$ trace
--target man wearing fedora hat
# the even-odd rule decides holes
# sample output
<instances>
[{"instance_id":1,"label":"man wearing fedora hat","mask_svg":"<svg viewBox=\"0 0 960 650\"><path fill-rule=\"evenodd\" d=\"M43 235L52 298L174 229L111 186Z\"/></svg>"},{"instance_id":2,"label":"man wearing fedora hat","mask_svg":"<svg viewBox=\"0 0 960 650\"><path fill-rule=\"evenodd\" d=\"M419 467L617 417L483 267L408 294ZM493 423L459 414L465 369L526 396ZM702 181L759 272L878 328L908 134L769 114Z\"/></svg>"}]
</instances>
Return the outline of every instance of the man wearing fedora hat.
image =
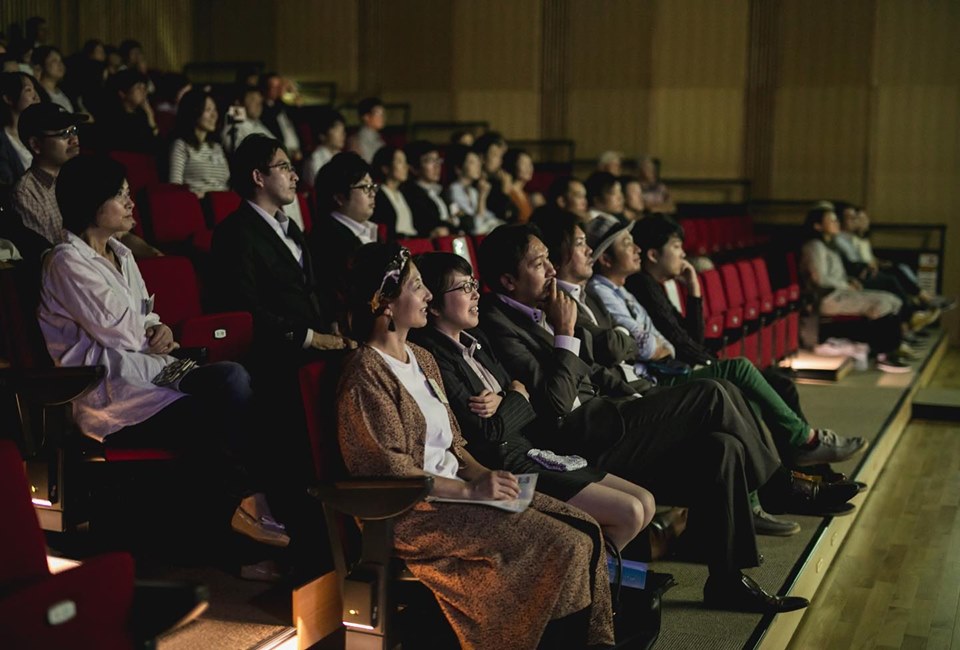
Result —
<instances>
[{"instance_id":1,"label":"man wearing fedora hat","mask_svg":"<svg viewBox=\"0 0 960 650\"><path fill-rule=\"evenodd\" d=\"M18 126L18 133L21 140L30 150L34 157L31 166L14 186L11 199L13 211L19 216L24 226L40 235L52 246L64 241L62 216L57 203L55 190L57 178L63 165L79 154L80 148L78 125L88 120L86 115L71 113L59 105L50 102L31 105L21 114ZM126 233L121 240L139 258L156 256L163 254L133 233Z\"/></svg>"}]
</instances>

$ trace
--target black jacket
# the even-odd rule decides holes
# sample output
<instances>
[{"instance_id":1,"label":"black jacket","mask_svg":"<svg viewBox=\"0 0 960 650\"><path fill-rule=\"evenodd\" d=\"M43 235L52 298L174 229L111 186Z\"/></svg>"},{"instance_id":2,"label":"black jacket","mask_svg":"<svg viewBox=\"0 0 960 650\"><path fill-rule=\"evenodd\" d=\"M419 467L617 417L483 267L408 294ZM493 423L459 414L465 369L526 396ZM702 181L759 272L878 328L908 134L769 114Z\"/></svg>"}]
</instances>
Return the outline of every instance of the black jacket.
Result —
<instances>
[{"instance_id":1,"label":"black jacket","mask_svg":"<svg viewBox=\"0 0 960 650\"><path fill-rule=\"evenodd\" d=\"M325 215L318 220L311 232L308 240L313 259L317 282L317 289L321 302L344 328L346 324L346 308L349 283L349 266L358 249L363 245L360 239L348 228L330 215Z\"/></svg>"},{"instance_id":2,"label":"black jacket","mask_svg":"<svg viewBox=\"0 0 960 650\"><path fill-rule=\"evenodd\" d=\"M704 345L704 323L701 298L688 295L686 301L686 316L682 316L674 307L660 283L646 272L641 271L628 278L625 286L637 299L646 310L658 331L675 346L677 360L693 365L717 361L713 355Z\"/></svg>"},{"instance_id":3,"label":"black jacket","mask_svg":"<svg viewBox=\"0 0 960 650\"><path fill-rule=\"evenodd\" d=\"M581 291L581 295L597 321L595 325L586 312L578 306L577 325L590 333L593 339L593 352L599 364L607 367L616 366L623 362L632 363L636 361L637 353L636 341L630 335L622 330L616 330L615 325L609 313L600 301L591 294L585 291Z\"/></svg>"},{"instance_id":4,"label":"black jacket","mask_svg":"<svg viewBox=\"0 0 960 650\"><path fill-rule=\"evenodd\" d=\"M493 345L494 351L510 375L524 384L531 396L531 403L543 423L540 435L550 435L548 447L560 453L576 453L583 450L583 441L597 451L609 449L623 433L623 422L614 399L634 395L636 391L621 378L618 372L597 363L594 358L592 337L588 331L578 327L575 334L581 341L579 357L568 350L555 348L552 336L522 313L504 303L494 294L486 294L481 301L481 328ZM579 398L581 406L574 409L574 401ZM588 461L595 461L597 456L589 456ZM560 435L550 434L551 429Z\"/></svg>"},{"instance_id":5,"label":"black jacket","mask_svg":"<svg viewBox=\"0 0 960 650\"><path fill-rule=\"evenodd\" d=\"M519 392L507 390L511 380L506 370L494 355L492 347L482 331L478 329L468 332L478 340L479 345L474 358L495 377L503 390L503 399L496 413L487 419L477 416L469 408L469 399L485 390L484 384L465 360L454 342L432 326L411 331L411 339L431 351L442 373L445 391L463 434L470 444L470 452L483 464L490 467L511 466L505 459L514 454L524 455L532 447L526 436L536 437L535 428L530 426L536 421L536 413L528 401Z\"/></svg>"},{"instance_id":6,"label":"black jacket","mask_svg":"<svg viewBox=\"0 0 960 650\"><path fill-rule=\"evenodd\" d=\"M296 223L289 221L289 231L294 239L300 239L303 256L303 268L276 233L245 200L241 206L215 229L212 242L213 292L215 307L222 310L240 310L252 312L254 319L254 355L261 361L268 362L277 355L299 358L308 329L329 333L334 319L328 307L323 307L316 286L311 254Z\"/></svg>"}]
</instances>

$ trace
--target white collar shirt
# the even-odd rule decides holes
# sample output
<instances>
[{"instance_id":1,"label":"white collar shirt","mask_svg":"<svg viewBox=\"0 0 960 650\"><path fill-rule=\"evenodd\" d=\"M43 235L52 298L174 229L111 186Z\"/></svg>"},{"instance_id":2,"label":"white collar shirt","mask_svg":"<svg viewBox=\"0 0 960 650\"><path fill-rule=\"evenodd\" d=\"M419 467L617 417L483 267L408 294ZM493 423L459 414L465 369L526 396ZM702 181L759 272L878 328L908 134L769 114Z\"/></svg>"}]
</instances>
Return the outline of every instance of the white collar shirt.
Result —
<instances>
[{"instance_id":1,"label":"white collar shirt","mask_svg":"<svg viewBox=\"0 0 960 650\"><path fill-rule=\"evenodd\" d=\"M360 223L341 213L335 211L330 214L333 218L345 226L364 244L377 242L378 232L377 224L369 221Z\"/></svg>"}]
</instances>

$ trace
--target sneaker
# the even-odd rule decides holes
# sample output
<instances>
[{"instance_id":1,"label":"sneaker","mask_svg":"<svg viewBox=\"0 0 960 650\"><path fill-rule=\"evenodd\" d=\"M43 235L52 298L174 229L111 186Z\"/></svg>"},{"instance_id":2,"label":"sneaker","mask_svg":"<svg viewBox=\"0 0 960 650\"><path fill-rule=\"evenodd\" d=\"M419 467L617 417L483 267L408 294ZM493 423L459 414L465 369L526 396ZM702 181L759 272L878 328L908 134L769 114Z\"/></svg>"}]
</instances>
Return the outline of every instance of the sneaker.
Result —
<instances>
[{"instance_id":1,"label":"sneaker","mask_svg":"<svg viewBox=\"0 0 960 650\"><path fill-rule=\"evenodd\" d=\"M920 310L913 313L910 318L910 329L915 331L920 330L935 322L940 316L940 309L935 308L927 310Z\"/></svg>"},{"instance_id":2,"label":"sneaker","mask_svg":"<svg viewBox=\"0 0 960 650\"><path fill-rule=\"evenodd\" d=\"M759 507L754 507L753 512L753 517L756 534L760 535L779 536L784 537L794 535L800 531L800 525L796 522L779 519L768 513Z\"/></svg>"},{"instance_id":3,"label":"sneaker","mask_svg":"<svg viewBox=\"0 0 960 650\"><path fill-rule=\"evenodd\" d=\"M899 374L907 373L912 370L910 366L899 359L896 354L888 354L882 353L877 355L876 364L876 368L883 372Z\"/></svg>"},{"instance_id":4,"label":"sneaker","mask_svg":"<svg viewBox=\"0 0 960 650\"><path fill-rule=\"evenodd\" d=\"M867 448L868 443L863 437L847 437L841 436L829 429L815 429L816 445L811 448L802 447L795 450L794 464L798 466L807 466L825 463L841 462L861 453Z\"/></svg>"},{"instance_id":5,"label":"sneaker","mask_svg":"<svg viewBox=\"0 0 960 650\"><path fill-rule=\"evenodd\" d=\"M916 360L921 358L921 354L907 343L905 342L898 347L898 355L901 360Z\"/></svg>"}]
</instances>

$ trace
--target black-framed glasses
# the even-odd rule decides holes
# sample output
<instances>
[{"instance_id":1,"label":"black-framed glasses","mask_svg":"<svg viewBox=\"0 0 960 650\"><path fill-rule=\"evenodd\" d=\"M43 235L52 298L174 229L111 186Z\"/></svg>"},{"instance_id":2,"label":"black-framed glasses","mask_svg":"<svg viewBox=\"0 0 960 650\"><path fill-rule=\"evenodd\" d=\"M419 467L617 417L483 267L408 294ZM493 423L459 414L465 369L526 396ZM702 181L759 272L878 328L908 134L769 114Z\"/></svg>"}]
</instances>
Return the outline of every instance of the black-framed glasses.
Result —
<instances>
[{"instance_id":1,"label":"black-framed glasses","mask_svg":"<svg viewBox=\"0 0 960 650\"><path fill-rule=\"evenodd\" d=\"M71 138L78 136L78 128L74 125L53 133L40 134L43 136L41 137L56 138L63 140L68 140Z\"/></svg>"},{"instance_id":2,"label":"black-framed glasses","mask_svg":"<svg viewBox=\"0 0 960 650\"><path fill-rule=\"evenodd\" d=\"M480 282L475 278L471 278L443 292L444 293L451 293L459 290L466 294L471 294L474 292L479 290Z\"/></svg>"},{"instance_id":3,"label":"black-framed glasses","mask_svg":"<svg viewBox=\"0 0 960 650\"><path fill-rule=\"evenodd\" d=\"M295 171L293 165L287 161L282 162L266 166L269 169L277 169L283 172L287 173L291 173Z\"/></svg>"},{"instance_id":4,"label":"black-framed glasses","mask_svg":"<svg viewBox=\"0 0 960 650\"><path fill-rule=\"evenodd\" d=\"M356 189L361 191L368 196L375 196L380 187L380 184L370 183L365 184L361 184L350 186L350 189Z\"/></svg>"}]
</instances>

